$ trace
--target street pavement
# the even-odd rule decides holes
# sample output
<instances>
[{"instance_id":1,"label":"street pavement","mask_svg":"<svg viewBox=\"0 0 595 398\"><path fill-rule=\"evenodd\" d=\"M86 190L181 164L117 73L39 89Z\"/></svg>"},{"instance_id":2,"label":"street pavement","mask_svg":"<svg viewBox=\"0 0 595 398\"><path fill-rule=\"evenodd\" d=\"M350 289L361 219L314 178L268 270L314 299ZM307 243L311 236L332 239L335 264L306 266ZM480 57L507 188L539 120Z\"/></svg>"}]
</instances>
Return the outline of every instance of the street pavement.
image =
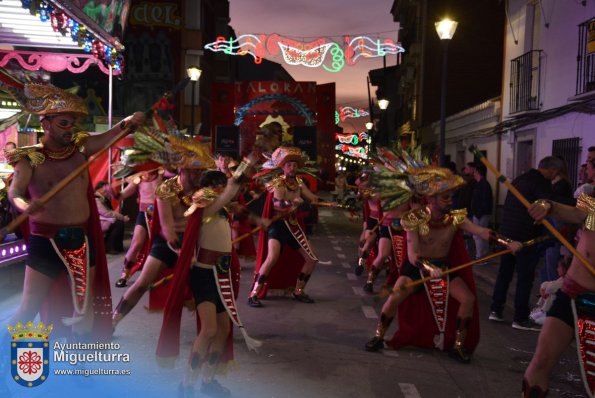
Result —
<instances>
[{"instance_id":1,"label":"street pavement","mask_svg":"<svg viewBox=\"0 0 595 398\"><path fill-rule=\"evenodd\" d=\"M254 262L243 262L240 296L238 300L239 314L249 334L264 343L259 353L248 351L238 330L235 331L235 367L219 381L232 390L232 396L240 398L363 397L441 397L519 397L523 372L532 357L538 332L512 330L512 310L510 306L505 311L506 323L496 323L487 321L491 291L497 272L498 262L475 267L481 322L481 340L470 365L459 364L438 350L411 348L370 353L364 350L364 344L373 334L382 303L362 290L366 277L353 274L361 221L351 222L344 210L321 209L311 240L321 260L307 288L308 294L316 300L315 304L298 303L287 297L274 297L263 301L264 308L249 308L246 301L253 275ZM146 386L148 382L173 396L179 383L195 332L194 315L188 312L183 315L181 356L174 369L164 369L156 366L154 352L161 322L161 314L147 312L148 294L120 324L115 332L114 341L120 344L123 351L130 352L132 362L144 365L140 375L132 375L128 381L130 388ZM585 397L577 360L576 346L567 350L554 372L549 397ZM6 289L0 299L0 319L18 303L19 289L13 292ZM119 275L123 255L108 256L112 285ZM126 289L111 287L114 306ZM14 268L10 275L12 287L23 284ZM514 279L508 302L512 303ZM394 324L386 335L394 333ZM379 278L377 289L383 281Z\"/></svg>"}]
</instances>

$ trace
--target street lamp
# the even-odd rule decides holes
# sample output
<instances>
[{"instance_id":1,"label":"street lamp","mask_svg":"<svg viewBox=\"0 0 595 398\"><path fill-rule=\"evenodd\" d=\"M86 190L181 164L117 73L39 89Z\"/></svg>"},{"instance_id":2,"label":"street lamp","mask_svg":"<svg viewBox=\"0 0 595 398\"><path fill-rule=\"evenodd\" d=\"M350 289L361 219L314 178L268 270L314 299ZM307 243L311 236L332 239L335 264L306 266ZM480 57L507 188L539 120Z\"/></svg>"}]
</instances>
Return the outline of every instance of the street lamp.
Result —
<instances>
[{"instance_id":1,"label":"street lamp","mask_svg":"<svg viewBox=\"0 0 595 398\"><path fill-rule=\"evenodd\" d=\"M378 101L378 105L381 110L385 110L387 109L389 104L389 100L387 99L379 99Z\"/></svg>"},{"instance_id":2,"label":"street lamp","mask_svg":"<svg viewBox=\"0 0 595 398\"><path fill-rule=\"evenodd\" d=\"M446 85L447 67L448 45L456 30L458 23L447 18L446 18L441 21L435 23L436 32L442 42L443 50L442 81L441 98L440 129L439 143L440 149L440 165L444 167L446 165L445 144L446 104Z\"/></svg>"},{"instance_id":3,"label":"street lamp","mask_svg":"<svg viewBox=\"0 0 595 398\"><path fill-rule=\"evenodd\" d=\"M367 130L372 130L372 129L374 126L373 122L366 122L365 126Z\"/></svg>"},{"instance_id":4,"label":"street lamp","mask_svg":"<svg viewBox=\"0 0 595 398\"><path fill-rule=\"evenodd\" d=\"M202 72L202 70L196 66L192 65L187 68L187 74L190 79L192 84L191 87L191 128L190 133L191 137L194 137L195 129L195 90L196 84L200 77Z\"/></svg>"}]
</instances>

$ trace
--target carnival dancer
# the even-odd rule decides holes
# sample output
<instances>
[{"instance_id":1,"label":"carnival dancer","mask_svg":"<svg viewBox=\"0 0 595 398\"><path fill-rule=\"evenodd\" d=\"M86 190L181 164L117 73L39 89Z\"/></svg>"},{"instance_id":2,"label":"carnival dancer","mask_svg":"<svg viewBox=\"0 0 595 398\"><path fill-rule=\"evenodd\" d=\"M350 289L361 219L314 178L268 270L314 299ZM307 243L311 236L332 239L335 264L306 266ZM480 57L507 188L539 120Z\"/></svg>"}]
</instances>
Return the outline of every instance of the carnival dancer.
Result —
<instances>
[{"instance_id":1,"label":"carnival dancer","mask_svg":"<svg viewBox=\"0 0 595 398\"><path fill-rule=\"evenodd\" d=\"M238 286L233 286L230 272L232 248L230 218L225 207L237 195L242 183L246 181L260 155L254 151L242 163L230 179L219 171L208 171L204 173L199 184L201 189L193 196L194 204L187 213L190 217L185 234L185 238L173 282L173 288L167 302L157 350L158 358L162 361L179 355L180 323L183 304L189 290L195 299L198 322L198 331L191 350L180 388L182 396L193 396L193 386L198 376L202 376L201 393L211 396L224 397L230 395L230 391L214 379L215 374L225 372L229 363L233 358L233 341L231 330L231 322L240 328L249 348L256 349L262 344L248 336L240 320L234 298L234 291ZM266 220L259 220L265 228L270 222Z\"/></svg>"},{"instance_id":2,"label":"carnival dancer","mask_svg":"<svg viewBox=\"0 0 595 398\"><path fill-rule=\"evenodd\" d=\"M451 211L453 191L463 184L463 180L447 169L434 167L409 167L406 180L412 190L427 200L427 206L415 208L402 215L401 223L407 232L407 257L392 293L384 307L374 336L364 347L369 351L376 351L384 347L384 336L395 315L398 306L399 329L388 344L395 348L408 345L437 348L448 351L453 358L464 363L470 362L470 356L479 341L479 325L476 295L472 271L468 268L442 278L442 270L467 261L468 257L464 247L462 231L500 242L515 252L523 245L504 238L490 230L473 224L466 216L465 210ZM416 289L404 286L421 278L428 273L433 279L424 285L426 296L417 292L423 288Z\"/></svg>"},{"instance_id":3,"label":"carnival dancer","mask_svg":"<svg viewBox=\"0 0 595 398\"><path fill-rule=\"evenodd\" d=\"M69 308L74 308L74 316L63 320L67 325L71 325L74 333L81 335L93 334L94 339L103 341L111 338L111 326L109 320L111 309L111 295L102 235L88 172L84 173L67 185L45 204L41 204L40 198L63 179L86 162L87 158L102 149L129 126L143 124L146 116L140 111L126 118L119 124L103 134L93 135L83 132L75 132L75 123L88 114L84 101L77 96L51 85L30 84L24 86L24 92L15 96L26 110L39 116L44 133L42 144L18 148L8 153L9 160L15 167L14 177L8 195L14 207L19 211L29 213L28 263L26 268L22 298L19 308L12 318L12 322L24 322L34 319L44 300L48 301L54 315L67 315L65 305ZM58 319L49 319L48 322L58 325ZM72 300L64 298L66 292L72 296ZM69 276L70 288L64 287ZM51 302L47 300L53 287Z\"/></svg>"},{"instance_id":4,"label":"carnival dancer","mask_svg":"<svg viewBox=\"0 0 595 398\"><path fill-rule=\"evenodd\" d=\"M177 138L167 135L170 144L167 148L171 154L164 159L171 167L178 167L178 175L164 181L157 188L155 193L156 201L153 218L151 250L144 264L140 275L134 283L125 293L115 309L112 318L114 328L134 307L150 286L160 275L164 270L173 268L176 263L183 238L187 220L183 213L192 205L191 196L198 188L200 174L202 170L212 167L213 163L206 145L190 139ZM135 140L141 136L135 135Z\"/></svg>"},{"instance_id":5,"label":"carnival dancer","mask_svg":"<svg viewBox=\"0 0 595 398\"><path fill-rule=\"evenodd\" d=\"M354 273L358 276L362 274L367 267L369 261L370 249L373 250L372 243L375 243L376 238L372 232L377 224L374 224L373 220L370 219L371 211L369 201L374 193L373 189L368 187L369 173L364 171L356 180L356 184L358 188L357 193L357 200L362 202L362 208L363 220L362 231L359 238L358 253L358 258Z\"/></svg>"},{"instance_id":6,"label":"carnival dancer","mask_svg":"<svg viewBox=\"0 0 595 398\"><path fill-rule=\"evenodd\" d=\"M128 280L132 274L133 268L141 268L146 258L144 252L149 250L144 250L148 241L150 229L148 223L153 204L155 200L155 193L157 186L163 182L163 170L158 163L150 163L147 170L147 166L142 167L147 171L140 171L127 178L128 184L121 192L114 195L116 199L121 200L138 193L138 203L139 207L134 228L131 242L127 252L124 258L124 262L120 278L115 283L115 287L126 287Z\"/></svg>"},{"instance_id":7,"label":"carnival dancer","mask_svg":"<svg viewBox=\"0 0 595 398\"><path fill-rule=\"evenodd\" d=\"M592 335L593 325L595 325L595 278L588 268L575 256L565 276L562 288L558 291L540 332L535 353L524 375L521 395L526 398L541 398L546 396L552 371L564 351L576 337L582 376L586 389L590 397L595 396L595 371L592 361L588 360L594 340ZM577 252L589 259L595 251L595 198L584 193L578 198L576 208L552 201L538 200L529 209L529 213L535 220L540 221L549 216L568 223L583 224L577 246ZM595 159L590 159L587 169L591 179L595 177ZM593 264L591 260L591 272Z\"/></svg>"},{"instance_id":8,"label":"carnival dancer","mask_svg":"<svg viewBox=\"0 0 595 398\"><path fill-rule=\"evenodd\" d=\"M253 288L249 296L248 303L251 307L263 307L260 298L264 297L266 293L265 285L268 289L286 289L292 287L292 280L297 277L297 281L293 289L292 296L294 300L305 303L311 303L315 302L304 291L318 261L298 220L294 214L295 209L303 202L302 196L313 204L317 204L319 200L305 185L303 181L296 175L299 168L305 164L300 148L281 146L274 151L267 167L271 167L269 174L275 173L279 175L271 180L267 187L268 193L262 216L269 219L272 214L285 217L274 222L267 231L260 231ZM274 266L277 262L281 262L283 268L276 273L272 272ZM298 258L297 253L303 258L301 262ZM291 248L293 252L284 250Z\"/></svg>"},{"instance_id":9,"label":"carnival dancer","mask_svg":"<svg viewBox=\"0 0 595 398\"><path fill-rule=\"evenodd\" d=\"M362 252L370 252L369 241L375 242L375 254L368 271L368 276L365 284L363 290L369 293L373 293L373 289L374 283L379 274L386 266L390 264L392 257L392 249L393 241L391 231L391 226L394 221L398 223L398 219L395 219L394 213L384 213L382 209L382 202L377 199L368 201L371 211L368 220L367 231L369 234L366 240L366 243L362 249ZM378 215L380 218L375 218L374 215Z\"/></svg>"}]
</instances>

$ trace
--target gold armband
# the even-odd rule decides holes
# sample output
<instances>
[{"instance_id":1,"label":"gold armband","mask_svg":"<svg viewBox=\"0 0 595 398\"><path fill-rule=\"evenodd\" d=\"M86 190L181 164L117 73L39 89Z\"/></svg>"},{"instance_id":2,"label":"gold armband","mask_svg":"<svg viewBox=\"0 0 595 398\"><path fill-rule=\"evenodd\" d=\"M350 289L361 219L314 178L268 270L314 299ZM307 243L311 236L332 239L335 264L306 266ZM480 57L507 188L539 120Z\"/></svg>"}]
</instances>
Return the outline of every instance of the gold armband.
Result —
<instances>
[{"instance_id":1,"label":"gold armband","mask_svg":"<svg viewBox=\"0 0 595 398\"><path fill-rule=\"evenodd\" d=\"M489 239L498 243L504 246L508 245L508 244L513 242L514 241L500 234L493 230L490 230L489 235Z\"/></svg>"},{"instance_id":2,"label":"gold armband","mask_svg":"<svg viewBox=\"0 0 595 398\"><path fill-rule=\"evenodd\" d=\"M588 213L583 223L584 229L595 232L595 198L588 195L584 193L580 193L582 194L577 198L577 203L576 207Z\"/></svg>"},{"instance_id":3,"label":"gold armband","mask_svg":"<svg viewBox=\"0 0 595 398\"><path fill-rule=\"evenodd\" d=\"M401 220L401 224L405 231L411 231L418 230L420 235L427 235L429 232L429 228L428 224L430 220L431 214L428 208L417 208L411 210L404 214Z\"/></svg>"},{"instance_id":4,"label":"gold armband","mask_svg":"<svg viewBox=\"0 0 595 398\"><path fill-rule=\"evenodd\" d=\"M252 164L250 164L245 158L239 165L233 173L232 177L237 184L242 183L249 180L252 174L253 170Z\"/></svg>"},{"instance_id":5,"label":"gold armband","mask_svg":"<svg viewBox=\"0 0 595 398\"><path fill-rule=\"evenodd\" d=\"M544 199L541 199L537 200L533 203L544 208L545 211L546 209L546 214L550 214L552 210L552 203L549 201Z\"/></svg>"}]
</instances>

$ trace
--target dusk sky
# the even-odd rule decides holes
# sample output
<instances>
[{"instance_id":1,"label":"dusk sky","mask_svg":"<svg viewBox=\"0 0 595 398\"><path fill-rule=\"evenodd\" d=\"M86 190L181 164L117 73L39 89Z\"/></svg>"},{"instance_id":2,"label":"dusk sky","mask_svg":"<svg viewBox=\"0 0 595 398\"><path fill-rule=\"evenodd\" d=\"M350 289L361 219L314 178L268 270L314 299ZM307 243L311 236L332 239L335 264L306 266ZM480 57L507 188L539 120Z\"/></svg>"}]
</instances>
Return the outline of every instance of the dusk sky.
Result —
<instances>
[{"instance_id":1,"label":"dusk sky","mask_svg":"<svg viewBox=\"0 0 595 398\"><path fill-rule=\"evenodd\" d=\"M392 21L390 9L394 0L371 0L366 2L351 0L230 0L231 25L238 35L249 33L254 34L271 34L276 33L282 36L290 36L294 39L305 37L304 42L310 42L319 37L329 38L340 43L341 36L366 33L373 38L388 38L398 41L398 24ZM280 55L269 60L281 63L296 81L315 81L320 84L332 82L336 83L337 104L365 108L369 107L366 84L366 75L369 70L382 67L382 58L377 58L360 60L353 66L346 65L339 73L328 72L321 68L310 68L303 66L292 66L285 63ZM396 55L388 55L387 66L394 65L396 61Z\"/></svg>"}]
</instances>

